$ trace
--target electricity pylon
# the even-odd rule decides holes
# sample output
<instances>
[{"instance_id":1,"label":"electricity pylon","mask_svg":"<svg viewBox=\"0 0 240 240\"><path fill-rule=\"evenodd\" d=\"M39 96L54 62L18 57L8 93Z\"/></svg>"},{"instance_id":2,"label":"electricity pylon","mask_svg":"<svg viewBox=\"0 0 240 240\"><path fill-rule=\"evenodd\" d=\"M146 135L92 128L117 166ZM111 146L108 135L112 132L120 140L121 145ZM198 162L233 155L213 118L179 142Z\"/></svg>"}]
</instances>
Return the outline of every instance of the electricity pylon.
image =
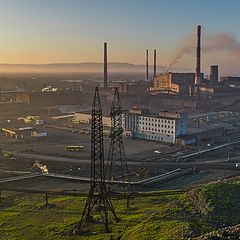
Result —
<instances>
[{"instance_id":1,"label":"electricity pylon","mask_svg":"<svg viewBox=\"0 0 240 240\"><path fill-rule=\"evenodd\" d=\"M109 225L109 213L112 213L115 219L118 220L116 213L113 206L105 184L105 175L104 158L103 135L102 112L98 88L96 87L95 91L93 104L92 109L92 116L91 139L91 185L87 200L86 201L83 213L78 227L77 232L81 232L84 223L89 223L94 220L92 214L95 208L100 214L103 223L105 228L106 233L110 232Z\"/></svg>"},{"instance_id":2,"label":"electricity pylon","mask_svg":"<svg viewBox=\"0 0 240 240\"><path fill-rule=\"evenodd\" d=\"M110 145L108 157L108 166L107 170L109 182L110 184L112 180L121 180L122 182L121 186L125 195L125 196L129 197L127 193L129 189L129 184L126 184L126 177L128 174L128 169L122 136L123 131L122 122L122 107L118 91L116 87L114 94L113 102L112 103L110 115L111 115L111 132L110 136L111 140ZM111 191L111 186L109 183L109 187ZM129 204L128 202L127 205Z\"/></svg>"}]
</instances>

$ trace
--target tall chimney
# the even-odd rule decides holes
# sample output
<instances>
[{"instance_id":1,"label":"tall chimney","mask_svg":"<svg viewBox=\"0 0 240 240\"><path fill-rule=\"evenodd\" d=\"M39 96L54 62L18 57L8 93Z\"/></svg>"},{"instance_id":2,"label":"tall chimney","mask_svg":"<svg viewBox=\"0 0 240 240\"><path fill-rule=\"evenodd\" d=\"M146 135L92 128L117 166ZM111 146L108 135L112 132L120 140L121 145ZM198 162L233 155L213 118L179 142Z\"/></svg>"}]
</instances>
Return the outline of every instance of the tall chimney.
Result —
<instances>
[{"instance_id":1,"label":"tall chimney","mask_svg":"<svg viewBox=\"0 0 240 240\"><path fill-rule=\"evenodd\" d=\"M157 58L156 53L156 49L154 49L154 77L156 77L156 56Z\"/></svg>"},{"instance_id":2,"label":"tall chimney","mask_svg":"<svg viewBox=\"0 0 240 240\"><path fill-rule=\"evenodd\" d=\"M200 67L201 63L201 25L198 25L197 28L197 41L196 58L196 74L195 78L196 92L197 97L199 94L199 85L201 82L201 65Z\"/></svg>"},{"instance_id":3,"label":"tall chimney","mask_svg":"<svg viewBox=\"0 0 240 240\"><path fill-rule=\"evenodd\" d=\"M148 83L149 79L148 68L148 48L146 51L146 80Z\"/></svg>"},{"instance_id":4,"label":"tall chimney","mask_svg":"<svg viewBox=\"0 0 240 240\"><path fill-rule=\"evenodd\" d=\"M104 88L107 88L108 86L108 78L107 63L107 42L104 42Z\"/></svg>"}]
</instances>

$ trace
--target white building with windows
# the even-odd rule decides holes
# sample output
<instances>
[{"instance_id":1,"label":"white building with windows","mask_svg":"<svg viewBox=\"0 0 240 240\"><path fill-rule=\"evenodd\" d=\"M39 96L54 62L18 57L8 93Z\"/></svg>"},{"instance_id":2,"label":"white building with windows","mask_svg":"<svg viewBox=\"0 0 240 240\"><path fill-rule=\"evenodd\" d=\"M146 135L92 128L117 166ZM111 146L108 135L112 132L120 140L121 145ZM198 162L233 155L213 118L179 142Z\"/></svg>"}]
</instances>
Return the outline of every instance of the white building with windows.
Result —
<instances>
[{"instance_id":1,"label":"white building with windows","mask_svg":"<svg viewBox=\"0 0 240 240\"><path fill-rule=\"evenodd\" d=\"M123 115L123 123L122 123L124 131L127 133L131 132L131 135L135 138L171 143L176 144L176 137L186 134L187 130L187 115L180 113L165 112L161 112L158 116L156 115L143 114L135 109L134 110L126 111Z\"/></svg>"}]
</instances>

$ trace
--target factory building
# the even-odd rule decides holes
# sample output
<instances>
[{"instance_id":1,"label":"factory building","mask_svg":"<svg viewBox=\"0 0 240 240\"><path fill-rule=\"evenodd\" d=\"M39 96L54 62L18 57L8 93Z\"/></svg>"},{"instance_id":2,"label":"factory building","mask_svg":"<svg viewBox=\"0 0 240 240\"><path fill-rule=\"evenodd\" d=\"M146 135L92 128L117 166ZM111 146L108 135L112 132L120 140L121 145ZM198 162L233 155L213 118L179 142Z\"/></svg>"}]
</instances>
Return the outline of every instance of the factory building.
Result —
<instances>
[{"instance_id":1,"label":"factory building","mask_svg":"<svg viewBox=\"0 0 240 240\"><path fill-rule=\"evenodd\" d=\"M144 111L140 112L135 110L137 109L132 109L132 110L124 112L123 117L123 123L122 123L124 131L127 134L131 133L134 139L135 138L156 141L170 143L176 143L177 137L186 134L187 130L187 115L173 112L162 112L158 115L152 115L148 114Z\"/></svg>"},{"instance_id":2,"label":"factory building","mask_svg":"<svg viewBox=\"0 0 240 240\"><path fill-rule=\"evenodd\" d=\"M119 88L119 92L123 94L131 95L138 94L136 95L141 94L146 94L150 85L148 84L150 83L143 82L139 82L137 83L118 83L116 86Z\"/></svg>"},{"instance_id":3,"label":"factory building","mask_svg":"<svg viewBox=\"0 0 240 240\"><path fill-rule=\"evenodd\" d=\"M176 73L168 72L159 75L154 78L153 89L155 91L159 91L178 94L183 95L189 95L191 96L193 94L194 90L195 73Z\"/></svg>"},{"instance_id":4,"label":"factory building","mask_svg":"<svg viewBox=\"0 0 240 240\"><path fill-rule=\"evenodd\" d=\"M235 86L227 86L223 85L217 86L212 86L204 85L206 86L201 86L199 89L201 96L205 96L209 97L214 96L226 96L239 95L240 91L240 88Z\"/></svg>"},{"instance_id":5,"label":"factory building","mask_svg":"<svg viewBox=\"0 0 240 240\"><path fill-rule=\"evenodd\" d=\"M74 91L60 91L58 92L37 92L21 93L17 93L16 98L16 102L20 103L35 104L44 106L59 105L63 104L66 105L75 104L79 102L79 99L81 99L82 95L80 92Z\"/></svg>"},{"instance_id":6,"label":"factory building","mask_svg":"<svg viewBox=\"0 0 240 240\"><path fill-rule=\"evenodd\" d=\"M92 118L91 114L86 113L76 112L74 115L74 120L75 122L84 123L88 124L91 123ZM111 117L109 116L103 116L103 126L106 127L111 127Z\"/></svg>"},{"instance_id":7,"label":"factory building","mask_svg":"<svg viewBox=\"0 0 240 240\"><path fill-rule=\"evenodd\" d=\"M151 109L151 112L158 113L161 111L165 110L175 112L187 112L196 110L197 106L197 102L195 98L191 97L181 97L173 95L169 96L167 95L158 94L154 95L151 95L151 96L145 104L144 106L147 108Z\"/></svg>"},{"instance_id":8,"label":"factory building","mask_svg":"<svg viewBox=\"0 0 240 240\"><path fill-rule=\"evenodd\" d=\"M218 83L218 65L212 65L210 68L210 84L216 86Z\"/></svg>"},{"instance_id":9,"label":"factory building","mask_svg":"<svg viewBox=\"0 0 240 240\"><path fill-rule=\"evenodd\" d=\"M240 77L237 77L227 76L225 77L221 77L220 79L220 83L218 83L222 86L228 86L232 88L240 88Z\"/></svg>"},{"instance_id":10,"label":"factory building","mask_svg":"<svg viewBox=\"0 0 240 240\"><path fill-rule=\"evenodd\" d=\"M31 127L23 127L21 128L2 128L2 130L5 134L6 137L18 139L22 139L26 137L34 136L34 132L38 133L40 132L35 129L37 128ZM45 131L44 131L46 136L47 136L47 132Z\"/></svg>"}]
</instances>

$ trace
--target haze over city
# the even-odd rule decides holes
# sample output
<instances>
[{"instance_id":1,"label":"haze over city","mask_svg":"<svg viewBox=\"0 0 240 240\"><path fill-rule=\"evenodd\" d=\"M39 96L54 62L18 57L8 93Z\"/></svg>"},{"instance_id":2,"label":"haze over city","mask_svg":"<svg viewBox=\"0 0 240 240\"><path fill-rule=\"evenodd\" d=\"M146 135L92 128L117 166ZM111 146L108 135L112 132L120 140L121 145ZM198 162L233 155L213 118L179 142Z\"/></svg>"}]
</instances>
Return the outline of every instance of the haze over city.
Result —
<instances>
[{"instance_id":1,"label":"haze over city","mask_svg":"<svg viewBox=\"0 0 240 240\"><path fill-rule=\"evenodd\" d=\"M1 27L0 63L19 64L71 63L94 62L102 62L102 42L106 40L109 44L109 61L136 64L144 64L145 49L158 49L158 63L164 71L171 63L175 63L172 68L187 70L194 68L195 58L194 59L195 26L200 23L203 27L203 70L208 72L208 66L217 62L221 69L221 74L239 74L238 61L240 54L240 34L237 17L240 2L232 0L228 1L206 0L196 2L189 0L183 2L176 0L169 1L165 0L154 0L150 2L143 0L121 1L101 0L103 1L93 0L89 1L79 0L66 1L68 0L34 1L24 0L20 1L14 0L6 1L2 0L0 12L1 16L0 29ZM217 45L213 47L214 42L217 41ZM0 71L4 71L3 65Z\"/></svg>"},{"instance_id":2,"label":"haze over city","mask_svg":"<svg viewBox=\"0 0 240 240\"><path fill-rule=\"evenodd\" d=\"M0 240L71 240L227 240L240 239L240 44L239 16L240 2L236 0L88 0L0 0Z\"/></svg>"}]
</instances>

